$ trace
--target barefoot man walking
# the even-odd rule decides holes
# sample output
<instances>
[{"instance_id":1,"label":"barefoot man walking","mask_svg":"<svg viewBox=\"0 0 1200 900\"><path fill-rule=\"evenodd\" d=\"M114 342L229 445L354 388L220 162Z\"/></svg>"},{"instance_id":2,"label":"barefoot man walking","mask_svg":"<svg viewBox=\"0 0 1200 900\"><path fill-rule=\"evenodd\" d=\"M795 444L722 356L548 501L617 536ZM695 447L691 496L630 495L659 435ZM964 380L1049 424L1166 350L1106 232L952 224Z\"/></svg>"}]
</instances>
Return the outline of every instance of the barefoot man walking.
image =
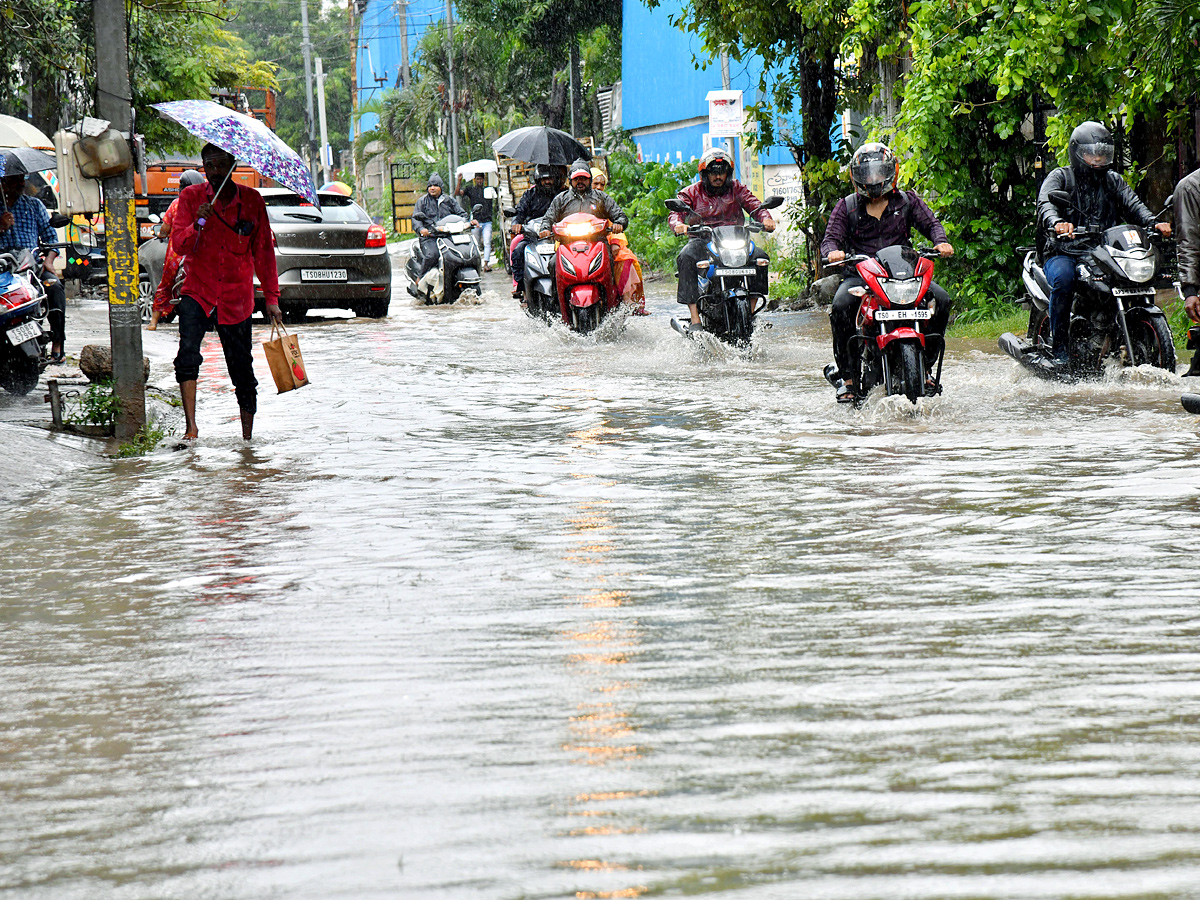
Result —
<instances>
[{"instance_id":1,"label":"barefoot man walking","mask_svg":"<svg viewBox=\"0 0 1200 900\"><path fill-rule=\"evenodd\" d=\"M262 196L256 191L231 181L228 177L236 163L232 155L209 143L201 152L206 182L182 190L171 238L172 249L188 260L178 308L179 350L174 363L186 420L185 440L197 438L196 405L197 378L203 359L199 349L204 336L215 328L220 340L240 410L243 439L251 440L257 401L257 382L253 370L250 321L254 308L254 278L256 274L264 295L267 317L281 323L278 280L271 229Z\"/></svg>"}]
</instances>

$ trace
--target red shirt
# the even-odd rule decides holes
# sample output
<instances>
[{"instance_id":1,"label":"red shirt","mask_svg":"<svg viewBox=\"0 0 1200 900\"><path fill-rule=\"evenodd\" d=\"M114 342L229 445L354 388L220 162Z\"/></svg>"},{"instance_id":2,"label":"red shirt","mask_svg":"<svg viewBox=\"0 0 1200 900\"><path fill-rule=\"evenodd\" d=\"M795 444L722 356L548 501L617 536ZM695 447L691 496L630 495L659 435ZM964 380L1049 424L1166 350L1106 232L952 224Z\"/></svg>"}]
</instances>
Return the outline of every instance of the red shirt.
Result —
<instances>
[{"instance_id":1,"label":"red shirt","mask_svg":"<svg viewBox=\"0 0 1200 900\"><path fill-rule=\"evenodd\" d=\"M676 196L697 213L705 225L711 226L732 225L742 225L745 220L743 210L761 223L769 217L769 210L761 209L761 202L742 182L731 179L726 190L720 195L710 195L701 182L696 182L680 191ZM683 214L672 212L668 218L671 227L685 223Z\"/></svg>"},{"instance_id":2,"label":"red shirt","mask_svg":"<svg viewBox=\"0 0 1200 900\"><path fill-rule=\"evenodd\" d=\"M185 188L180 194L170 243L173 250L187 258L186 275L180 294L193 297L209 314L215 307L220 324L236 324L250 317L254 308L254 290L253 277L257 275L267 305L279 304L278 277L271 228L262 196L256 190L236 184L236 196L227 203L214 200L214 187L206 183ZM216 211L201 230L196 228L197 210L204 202L212 202ZM236 233L235 227L239 221L249 224L241 230L250 230L248 235Z\"/></svg>"}]
</instances>

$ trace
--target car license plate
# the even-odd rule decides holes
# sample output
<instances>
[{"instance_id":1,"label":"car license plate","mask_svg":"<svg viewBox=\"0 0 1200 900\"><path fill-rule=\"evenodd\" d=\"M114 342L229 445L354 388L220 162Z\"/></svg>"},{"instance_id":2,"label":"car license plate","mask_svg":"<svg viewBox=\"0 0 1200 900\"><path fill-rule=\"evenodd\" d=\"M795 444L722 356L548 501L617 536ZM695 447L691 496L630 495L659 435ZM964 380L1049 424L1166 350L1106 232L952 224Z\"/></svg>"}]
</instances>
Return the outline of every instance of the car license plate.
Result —
<instances>
[{"instance_id":1,"label":"car license plate","mask_svg":"<svg viewBox=\"0 0 1200 900\"><path fill-rule=\"evenodd\" d=\"M1111 293L1115 296L1125 297L1144 296L1153 296L1155 292L1151 289L1140 289L1118 288L1113 288Z\"/></svg>"},{"instance_id":2,"label":"car license plate","mask_svg":"<svg viewBox=\"0 0 1200 900\"><path fill-rule=\"evenodd\" d=\"M453 243L458 244L468 244L473 240L472 236L465 234L457 234L452 236Z\"/></svg>"},{"instance_id":3,"label":"car license plate","mask_svg":"<svg viewBox=\"0 0 1200 900\"><path fill-rule=\"evenodd\" d=\"M7 337L13 346L17 346L26 341L37 338L43 334L42 330L39 323L35 321L30 321L15 327L7 331Z\"/></svg>"},{"instance_id":4,"label":"car license plate","mask_svg":"<svg viewBox=\"0 0 1200 900\"><path fill-rule=\"evenodd\" d=\"M732 269L715 269L715 276L728 277L750 276L754 275L756 270L753 268L736 268Z\"/></svg>"},{"instance_id":5,"label":"car license plate","mask_svg":"<svg viewBox=\"0 0 1200 900\"><path fill-rule=\"evenodd\" d=\"M932 319L932 311L927 309L893 309L889 310L876 310L873 317L878 321L926 320Z\"/></svg>"},{"instance_id":6,"label":"car license plate","mask_svg":"<svg viewBox=\"0 0 1200 900\"><path fill-rule=\"evenodd\" d=\"M347 269L301 269L301 277L303 281L347 281Z\"/></svg>"}]
</instances>

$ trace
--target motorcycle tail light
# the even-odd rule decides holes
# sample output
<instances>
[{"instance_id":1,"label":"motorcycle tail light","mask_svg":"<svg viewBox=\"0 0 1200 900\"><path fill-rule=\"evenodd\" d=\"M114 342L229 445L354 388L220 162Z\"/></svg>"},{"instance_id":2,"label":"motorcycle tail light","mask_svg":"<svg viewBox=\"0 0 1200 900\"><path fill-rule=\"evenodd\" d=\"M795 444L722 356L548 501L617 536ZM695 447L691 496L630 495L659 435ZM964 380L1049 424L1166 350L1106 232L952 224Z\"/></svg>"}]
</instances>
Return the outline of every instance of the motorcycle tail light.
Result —
<instances>
[{"instance_id":1,"label":"motorcycle tail light","mask_svg":"<svg viewBox=\"0 0 1200 900\"><path fill-rule=\"evenodd\" d=\"M367 229L365 244L366 248L376 248L386 246L387 240L386 232L381 225L373 224Z\"/></svg>"}]
</instances>

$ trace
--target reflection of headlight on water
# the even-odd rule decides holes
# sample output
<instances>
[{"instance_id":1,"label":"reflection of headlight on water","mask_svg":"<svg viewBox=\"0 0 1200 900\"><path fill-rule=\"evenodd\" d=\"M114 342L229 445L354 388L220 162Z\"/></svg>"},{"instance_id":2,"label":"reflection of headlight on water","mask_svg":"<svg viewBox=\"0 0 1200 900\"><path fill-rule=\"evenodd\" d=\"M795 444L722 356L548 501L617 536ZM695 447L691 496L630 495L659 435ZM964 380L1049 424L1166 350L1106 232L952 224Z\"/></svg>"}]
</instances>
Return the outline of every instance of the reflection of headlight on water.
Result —
<instances>
[{"instance_id":1,"label":"reflection of headlight on water","mask_svg":"<svg viewBox=\"0 0 1200 900\"><path fill-rule=\"evenodd\" d=\"M908 305L914 304L920 296L920 279L880 279L880 284L891 303L895 304Z\"/></svg>"}]
</instances>

